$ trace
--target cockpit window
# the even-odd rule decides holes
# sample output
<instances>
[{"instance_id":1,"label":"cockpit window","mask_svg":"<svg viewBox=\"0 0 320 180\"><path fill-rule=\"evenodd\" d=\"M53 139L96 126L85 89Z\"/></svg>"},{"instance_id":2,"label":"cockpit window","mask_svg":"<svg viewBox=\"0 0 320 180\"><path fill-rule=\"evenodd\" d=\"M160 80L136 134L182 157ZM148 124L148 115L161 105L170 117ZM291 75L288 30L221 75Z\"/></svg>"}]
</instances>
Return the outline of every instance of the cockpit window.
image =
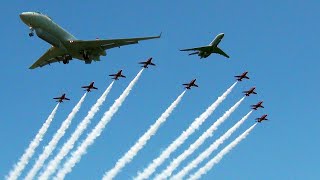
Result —
<instances>
[{"instance_id":1,"label":"cockpit window","mask_svg":"<svg viewBox=\"0 0 320 180\"><path fill-rule=\"evenodd\" d=\"M47 17L51 20L53 19L47 15L42 13L38 11L36 13L43 15Z\"/></svg>"}]
</instances>

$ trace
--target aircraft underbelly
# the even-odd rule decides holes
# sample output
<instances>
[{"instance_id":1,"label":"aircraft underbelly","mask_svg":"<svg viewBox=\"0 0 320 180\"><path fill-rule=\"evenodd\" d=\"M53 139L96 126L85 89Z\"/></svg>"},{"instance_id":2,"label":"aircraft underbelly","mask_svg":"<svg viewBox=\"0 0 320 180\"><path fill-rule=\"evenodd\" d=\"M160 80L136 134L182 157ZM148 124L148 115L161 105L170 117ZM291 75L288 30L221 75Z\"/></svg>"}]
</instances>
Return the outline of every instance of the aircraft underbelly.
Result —
<instances>
[{"instance_id":1,"label":"aircraft underbelly","mask_svg":"<svg viewBox=\"0 0 320 180\"><path fill-rule=\"evenodd\" d=\"M56 47L63 49L65 49L65 48L59 39L54 36L48 32L40 28L36 28L38 29L35 29L37 36L43 40Z\"/></svg>"}]
</instances>

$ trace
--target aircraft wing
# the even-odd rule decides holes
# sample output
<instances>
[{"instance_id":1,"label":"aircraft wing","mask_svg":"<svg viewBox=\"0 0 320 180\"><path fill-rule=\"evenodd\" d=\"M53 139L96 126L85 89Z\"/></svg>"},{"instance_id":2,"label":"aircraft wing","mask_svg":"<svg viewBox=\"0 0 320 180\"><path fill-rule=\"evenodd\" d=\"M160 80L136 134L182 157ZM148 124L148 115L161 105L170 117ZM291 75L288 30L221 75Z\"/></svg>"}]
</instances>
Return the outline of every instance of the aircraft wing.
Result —
<instances>
[{"instance_id":1,"label":"aircraft wing","mask_svg":"<svg viewBox=\"0 0 320 180\"><path fill-rule=\"evenodd\" d=\"M210 46L204 46L202 47L198 47L186 49L182 49L179 51L199 51L203 50L204 51L212 47Z\"/></svg>"},{"instance_id":2,"label":"aircraft wing","mask_svg":"<svg viewBox=\"0 0 320 180\"><path fill-rule=\"evenodd\" d=\"M52 47L46 51L47 52L43 54L29 69L35 69L35 68L44 66L53 63L57 62L62 60L61 57L66 54L64 51L60 49L55 47Z\"/></svg>"},{"instance_id":3,"label":"aircraft wing","mask_svg":"<svg viewBox=\"0 0 320 180\"><path fill-rule=\"evenodd\" d=\"M230 57L223 51L219 48L217 47L216 46L213 50L213 52L219 54L228 58Z\"/></svg>"},{"instance_id":4,"label":"aircraft wing","mask_svg":"<svg viewBox=\"0 0 320 180\"><path fill-rule=\"evenodd\" d=\"M122 46L133 44L137 44L140 41L154 39L159 38L161 37L161 33L159 36L143 37L136 38L118 39L100 40L99 39L95 40L75 40L70 43L73 44L79 48L84 49L93 49L98 48L109 49Z\"/></svg>"}]
</instances>

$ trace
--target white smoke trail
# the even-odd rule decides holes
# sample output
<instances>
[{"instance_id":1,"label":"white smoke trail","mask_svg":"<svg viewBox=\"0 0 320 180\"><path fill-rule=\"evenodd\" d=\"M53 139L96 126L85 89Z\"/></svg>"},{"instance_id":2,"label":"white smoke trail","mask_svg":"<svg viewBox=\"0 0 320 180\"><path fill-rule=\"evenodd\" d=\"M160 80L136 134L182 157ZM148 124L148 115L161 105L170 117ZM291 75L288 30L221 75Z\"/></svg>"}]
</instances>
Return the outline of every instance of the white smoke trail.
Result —
<instances>
[{"instance_id":1,"label":"white smoke trail","mask_svg":"<svg viewBox=\"0 0 320 180\"><path fill-rule=\"evenodd\" d=\"M251 111L246 115L231 128L223 135L213 143L195 159L185 167L178 173L171 178L174 179L178 179L176 180L182 179L193 169L195 168L202 162L211 155L214 150L215 150L226 140L240 127L251 114L254 111Z\"/></svg>"},{"instance_id":2,"label":"white smoke trail","mask_svg":"<svg viewBox=\"0 0 320 180\"><path fill-rule=\"evenodd\" d=\"M55 148L59 141L64 135L66 130L67 130L76 114L79 110L87 94L88 93L85 93L76 105L72 110L72 111L61 125L57 132L56 132L51 140L45 148L41 155L39 156L36 162L25 178L27 180L33 180L39 170L42 168L45 161L50 155Z\"/></svg>"},{"instance_id":3,"label":"white smoke trail","mask_svg":"<svg viewBox=\"0 0 320 180\"><path fill-rule=\"evenodd\" d=\"M215 130L217 130L218 126L224 122L238 107L245 98L246 97L243 97L233 106L228 110L215 122L192 144L191 144L187 150L186 150L180 155L172 161L171 162L170 164L161 174L157 175L155 179L158 180L165 179L170 176L171 176L173 171L180 165L180 163L188 157L205 142L206 139L212 136Z\"/></svg>"},{"instance_id":4,"label":"white smoke trail","mask_svg":"<svg viewBox=\"0 0 320 180\"><path fill-rule=\"evenodd\" d=\"M16 180L21 174L26 165L28 164L30 159L33 155L35 151L36 148L38 147L51 123L56 113L59 106L59 103L58 103L53 110L45 122L42 126L39 131L35 137L31 142L20 159L18 163L15 165L13 170L11 170L9 174L6 178L8 180Z\"/></svg>"},{"instance_id":5,"label":"white smoke trail","mask_svg":"<svg viewBox=\"0 0 320 180\"><path fill-rule=\"evenodd\" d=\"M142 173L140 171L135 179L138 180L148 179L151 174L155 171L157 167L161 165L171 154L173 152L182 144L184 143L186 139L198 129L202 124L214 111L223 101L230 93L237 83L236 81L232 86L217 99L211 106L207 108L208 109L197 118L195 120L188 128L186 131L185 131L160 154L160 156L153 160L151 164L148 165L148 167L144 169Z\"/></svg>"},{"instance_id":6,"label":"white smoke trail","mask_svg":"<svg viewBox=\"0 0 320 180\"><path fill-rule=\"evenodd\" d=\"M113 81L104 92L101 96L91 108L87 115L81 122L73 133L70 138L63 146L59 152L49 163L47 167L43 173L39 176L39 179L43 179L44 180L49 179L50 175L52 175L56 170L59 164L70 151L74 146L76 141L78 140L84 131L91 122L91 120L99 110L101 105L103 104L112 87L114 83L114 81Z\"/></svg>"},{"instance_id":7,"label":"white smoke trail","mask_svg":"<svg viewBox=\"0 0 320 180\"><path fill-rule=\"evenodd\" d=\"M87 137L78 147L72 154L70 158L66 161L62 168L58 172L54 179L56 179L63 180L66 175L67 174L71 172L73 167L80 161L82 156L86 153L87 148L94 143L95 139L100 136L101 133L107 124L120 107L126 98L129 94L133 87L136 83L141 75L143 71L143 68L137 75L130 83L128 86L120 96L115 102L103 116L99 123L97 124Z\"/></svg>"},{"instance_id":8,"label":"white smoke trail","mask_svg":"<svg viewBox=\"0 0 320 180\"><path fill-rule=\"evenodd\" d=\"M258 124L256 123L253 125L243 133L239 136L227 146L221 151L212 159L195 173L189 177L189 180L193 180L200 179L202 175L206 174L215 164L219 163L222 158L229 152L239 143L244 139L248 136L247 135L253 130L253 128Z\"/></svg>"},{"instance_id":9,"label":"white smoke trail","mask_svg":"<svg viewBox=\"0 0 320 180\"><path fill-rule=\"evenodd\" d=\"M112 179L118 174L127 163L129 163L146 144L151 137L155 134L162 123L164 123L169 116L173 111L175 108L179 103L184 95L186 91L185 91L180 95L178 97L157 120L148 130L143 136L141 136L134 146L132 146L128 152L121 158L118 160L116 164L112 169L105 173L103 180L107 180Z\"/></svg>"}]
</instances>

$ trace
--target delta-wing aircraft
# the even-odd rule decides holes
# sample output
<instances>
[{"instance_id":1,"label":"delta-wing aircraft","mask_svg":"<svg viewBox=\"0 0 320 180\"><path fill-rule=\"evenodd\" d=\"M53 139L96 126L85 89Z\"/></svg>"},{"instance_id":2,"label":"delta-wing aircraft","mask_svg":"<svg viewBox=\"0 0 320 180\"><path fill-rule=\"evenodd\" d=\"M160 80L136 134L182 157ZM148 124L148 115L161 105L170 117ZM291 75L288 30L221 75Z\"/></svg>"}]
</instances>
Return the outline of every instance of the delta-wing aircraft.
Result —
<instances>
[{"instance_id":1,"label":"delta-wing aircraft","mask_svg":"<svg viewBox=\"0 0 320 180\"><path fill-rule=\"evenodd\" d=\"M190 83L182 84L184 85L186 89L191 89L191 87L194 87L192 86L197 87L199 86L196 84L195 83L196 79L192 80Z\"/></svg>"},{"instance_id":2,"label":"delta-wing aircraft","mask_svg":"<svg viewBox=\"0 0 320 180\"><path fill-rule=\"evenodd\" d=\"M67 99L65 94L62 95L62 96L54 98L52 99L58 100L56 102L62 103L64 99L65 100L70 100L68 97Z\"/></svg>"},{"instance_id":3,"label":"delta-wing aircraft","mask_svg":"<svg viewBox=\"0 0 320 180\"><path fill-rule=\"evenodd\" d=\"M42 67L49 64L57 62L62 62L67 65L73 58L77 59L82 60L87 64L89 64L93 61L100 61L100 56L106 56L106 50L112 48L119 47L132 44L138 44L139 41L160 38L161 34L158 36L144 37L121 39L112 39L104 40L100 39L90 40L78 40L71 34L57 24L48 16L38 12L24 12L19 15L21 19L30 29L29 37L34 36L34 30L38 37L52 45L53 46L35 62L29 69L34 69L38 67Z\"/></svg>"},{"instance_id":4,"label":"delta-wing aircraft","mask_svg":"<svg viewBox=\"0 0 320 180\"><path fill-rule=\"evenodd\" d=\"M192 48L179 50L182 51L196 51L188 55L193 55L197 54L201 58L199 59L206 58L212 54L213 53L219 54L228 58L229 58L229 55L228 55L222 50L218 47L218 45L221 41L224 36L224 33L219 33L215 38L210 44L206 46Z\"/></svg>"},{"instance_id":5,"label":"delta-wing aircraft","mask_svg":"<svg viewBox=\"0 0 320 180\"><path fill-rule=\"evenodd\" d=\"M108 75L114 77L111 79L118 80L119 80L120 77L125 78L127 77L123 75L122 74L122 70L119 71L115 74Z\"/></svg>"},{"instance_id":6,"label":"delta-wing aircraft","mask_svg":"<svg viewBox=\"0 0 320 180\"><path fill-rule=\"evenodd\" d=\"M91 92L91 89L93 89L97 90L98 88L94 86L94 82L91 82L89 86L83 86L80 88L85 88L85 91L90 92Z\"/></svg>"}]
</instances>

